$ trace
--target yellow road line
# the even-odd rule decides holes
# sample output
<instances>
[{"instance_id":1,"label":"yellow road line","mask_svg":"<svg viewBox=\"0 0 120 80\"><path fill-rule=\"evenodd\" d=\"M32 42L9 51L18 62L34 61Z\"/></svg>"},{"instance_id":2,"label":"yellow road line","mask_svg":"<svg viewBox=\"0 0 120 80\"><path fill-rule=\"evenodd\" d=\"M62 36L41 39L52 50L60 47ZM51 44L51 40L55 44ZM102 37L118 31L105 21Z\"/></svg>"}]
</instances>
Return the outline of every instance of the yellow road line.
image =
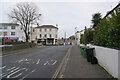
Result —
<instances>
[{"instance_id":1,"label":"yellow road line","mask_svg":"<svg viewBox=\"0 0 120 80\"><path fill-rule=\"evenodd\" d=\"M60 78L64 78L64 75L60 75L59 79Z\"/></svg>"},{"instance_id":2,"label":"yellow road line","mask_svg":"<svg viewBox=\"0 0 120 80\"><path fill-rule=\"evenodd\" d=\"M54 80L58 75L58 74L60 71L62 67L64 62L65 62L65 60L70 52L70 49L72 48L69 48L66 54L61 63L54 74L51 80Z\"/></svg>"}]
</instances>

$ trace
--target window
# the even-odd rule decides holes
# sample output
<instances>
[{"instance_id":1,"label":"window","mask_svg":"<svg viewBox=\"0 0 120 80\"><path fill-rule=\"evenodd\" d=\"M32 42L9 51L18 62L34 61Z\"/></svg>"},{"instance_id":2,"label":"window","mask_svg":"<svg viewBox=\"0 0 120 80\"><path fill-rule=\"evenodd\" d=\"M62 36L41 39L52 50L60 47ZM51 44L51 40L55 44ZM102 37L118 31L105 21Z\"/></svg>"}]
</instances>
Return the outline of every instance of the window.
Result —
<instances>
[{"instance_id":1,"label":"window","mask_svg":"<svg viewBox=\"0 0 120 80\"><path fill-rule=\"evenodd\" d=\"M54 30L57 32L57 29Z\"/></svg>"},{"instance_id":2,"label":"window","mask_svg":"<svg viewBox=\"0 0 120 80\"><path fill-rule=\"evenodd\" d=\"M2 34L2 32L0 32L0 37Z\"/></svg>"},{"instance_id":3,"label":"window","mask_svg":"<svg viewBox=\"0 0 120 80\"><path fill-rule=\"evenodd\" d=\"M52 37L51 33L50 35L50 39Z\"/></svg>"},{"instance_id":4,"label":"window","mask_svg":"<svg viewBox=\"0 0 120 80\"><path fill-rule=\"evenodd\" d=\"M44 37L46 38L47 36L45 33Z\"/></svg>"},{"instance_id":5,"label":"window","mask_svg":"<svg viewBox=\"0 0 120 80\"><path fill-rule=\"evenodd\" d=\"M11 35L15 35L15 32L11 32Z\"/></svg>"},{"instance_id":6,"label":"window","mask_svg":"<svg viewBox=\"0 0 120 80\"><path fill-rule=\"evenodd\" d=\"M50 29L50 33L52 31L51 27Z\"/></svg>"},{"instance_id":7,"label":"window","mask_svg":"<svg viewBox=\"0 0 120 80\"><path fill-rule=\"evenodd\" d=\"M45 29L45 33L47 31L46 27Z\"/></svg>"},{"instance_id":8,"label":"window","mask_svg":"<svg viewBox=\"0 0 120 80\"><path fill-rule=\"evenodd\" d=\"M5 33L7 36L7 32L3 32L3 36Z\"/></svg>"},{"instance_id":9,"label":"window","mask_svg":"<svg viewBox=\"0 0 120 80\"><path fill-rule=\"evenodd\" d=\"M42 32L42 29L40 27L40 32Z\"/></svg>"},{"instance_id":10,"label":"window","mask_svg":"<svg viewBox=\"0 0 120 80\"><path fill-rule=\"evenodd\" d=\"M42 37L41 33L40 35L40 39Z\"/></svg>"},{"instance_id":11,"label":"window","mask_svg":"<svg viewBox=\"0 0 120 80\"><path fill-rule=\"evenodd\" d=\"M3 28L1 27L0 27L1 30Z\"/></svg>"},{"instance_id":12,"label":"window","mask_svg":"<svg viewBox=\"0 0 120 80\"><path fill-rule=\"evenodd\" d=\"M11 26L11 29L15 29L15 26Z\"/></svg>"},{"instance_id":13,"label":"window","mask_svg":"<svg viewBox=\"0 0 120 80\"><path fill-rule=\"evenodd\" d=\"M7 29L7 26L4 26L4 29Z\"/></svg>"}]
</instances>

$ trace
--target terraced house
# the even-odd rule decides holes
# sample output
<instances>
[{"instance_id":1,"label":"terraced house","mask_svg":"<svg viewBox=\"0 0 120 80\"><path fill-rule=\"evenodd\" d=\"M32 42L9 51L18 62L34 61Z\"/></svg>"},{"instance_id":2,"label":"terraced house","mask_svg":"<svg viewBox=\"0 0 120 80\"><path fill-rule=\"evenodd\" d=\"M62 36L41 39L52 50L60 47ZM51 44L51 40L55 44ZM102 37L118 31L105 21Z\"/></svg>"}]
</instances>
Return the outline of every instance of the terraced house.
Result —
<instances>
[{"instance_id":1,"label":"terraced house","mask_svg":"<svg viewBox=\"0 0 120 80\"><path fill-rule=\"evenodd\" d=\"M51 25L43 25L41 26L37 26L39 27L32 28L31 35L31 39L32 41L41 45L54 45L58 44L58 25L55 26Z\"/></svg>"}]
</instances>

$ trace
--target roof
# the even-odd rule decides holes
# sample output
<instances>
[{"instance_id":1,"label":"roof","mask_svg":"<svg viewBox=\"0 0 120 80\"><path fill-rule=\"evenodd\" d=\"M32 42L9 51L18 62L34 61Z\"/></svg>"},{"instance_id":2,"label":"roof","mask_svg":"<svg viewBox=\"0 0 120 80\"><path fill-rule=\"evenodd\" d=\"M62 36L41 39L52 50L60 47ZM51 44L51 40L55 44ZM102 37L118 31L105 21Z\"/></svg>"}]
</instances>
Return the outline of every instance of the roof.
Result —
<instances>
[{"instance_id":1,"label":"roof","mask_svg":"<svg viewBox=\"0 0 120 80\"><path fill-rule=\"evenodd\" d=\"M34 27L37 28L54 28L58 29L59 28L52 25L41 25L43 26Z\"/></svg>"},{"instance_id":2,"label":"roof","mask_svg":"<svg viewBox=\"0 0 120 80\"><path fill-rule=\"evenodd\" d=\"M19 26L19 24L15 23L0 23L0 25L5 25L12 26L10 25L14 26L12 25Z\"/></svg>"}]
</instances>

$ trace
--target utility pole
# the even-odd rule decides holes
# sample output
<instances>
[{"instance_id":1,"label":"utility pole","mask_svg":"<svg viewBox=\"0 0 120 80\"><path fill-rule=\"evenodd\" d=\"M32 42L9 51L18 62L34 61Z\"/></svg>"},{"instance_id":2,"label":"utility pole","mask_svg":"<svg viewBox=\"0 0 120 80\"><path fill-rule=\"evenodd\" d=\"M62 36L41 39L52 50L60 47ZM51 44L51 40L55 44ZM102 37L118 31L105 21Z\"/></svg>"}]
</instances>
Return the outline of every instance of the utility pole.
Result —
<instances>
[{"instance_id":1,"label":"utility pole","mask_svg":"<svg viewBox=\"0 0 120 80\"><path fill-rule=\"evenodd\" d=\"M64 43L66 46L66 31L64 36L65 40L64 38Z\"/></svg>"},{"instance_id":2,"label":"utility pole","mask_svg":"<svg viewBox=\"0 0 120 80\"><path fill-rule=\"evenodd\" d=\"M76 33L77 27L75 27L75 46L77 44L76 39Z\"/></svg>"}]
</instances>

